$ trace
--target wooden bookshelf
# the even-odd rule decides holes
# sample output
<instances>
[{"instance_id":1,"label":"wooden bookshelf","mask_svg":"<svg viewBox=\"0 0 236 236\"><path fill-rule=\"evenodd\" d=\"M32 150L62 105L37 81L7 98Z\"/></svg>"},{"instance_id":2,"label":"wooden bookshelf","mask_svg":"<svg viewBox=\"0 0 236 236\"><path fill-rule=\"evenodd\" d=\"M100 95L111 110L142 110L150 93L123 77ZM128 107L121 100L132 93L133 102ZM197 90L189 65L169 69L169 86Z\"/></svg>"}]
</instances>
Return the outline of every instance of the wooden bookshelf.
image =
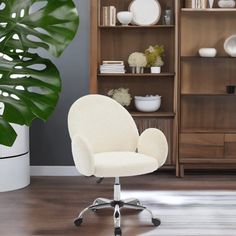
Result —
<instances>
[{"instance_id":1,"label":"wooden bookshelf","mask_svg":"<svg viewBox=\"0 0 236 236\"><path fill-rule=\"evenodd\" d=\"M204 164L204 168L220 168L225 162L236 169L236 150L233 145L236 145L236 93L232 94L227 94L227 86L232 85L236 85L236 58L229 57L224 50L223 45L226 38L235 33L236 15L236 8L230 9L222 9L218 8L208 9L189 9L184 8L184 1L182 1L182 7L179 14L181 27L179 28L180 42L180 85L179 94L180 103L179 136L179 163L180 175L183 176L185 168L191 169L198 168ZM198 56L198 50L204 47L213 47L217 49L217 56L213 58L206 58ZM226 169L230 166L224 166Z\"/></svg>"},{"instance_id":2,"label":"wooden bookshelf","mask_svg":"<svg viewBox=\"0 0 236 236\"><path fill-rule=\"evenodd\" d=\"M165 166L175 168L178 164L177 160L178 148L177 140L178 136L177 107L178 67L178 22L179 2L175 0L159 0L163 12L167 5L173 10L175 24L171 25L162 25L162 15L160 20L156 25L146 26L135 26L137 25L122 26L118 24L115 26L103 26L101 12L102 7L112 5L116 7L117 12L127 10L131 0L103 0L97 1L91 0L91 26L90 69L90 92L107 95L108 90L121 87L128 88L132 97L136 96L155 95L157 94L162 96L162 104L159 111L151 113L145 113L135 110L133 98L131 105L127 108L137 124L140 133L147 128L152 127L161 129L166 135L169 145L169 155ZM155 44L164 45L165 49L165 54L163 59L165 63L160 74L151 74L146 67L144 74L131 74L127 61L130 54L134 52L142 52L151 45L157 45ZM128 73L122 74L111 73L109 74L100 74L99 67L103 60L121 60L125 62L125 68Z\"/></svg>"}]
</instances>

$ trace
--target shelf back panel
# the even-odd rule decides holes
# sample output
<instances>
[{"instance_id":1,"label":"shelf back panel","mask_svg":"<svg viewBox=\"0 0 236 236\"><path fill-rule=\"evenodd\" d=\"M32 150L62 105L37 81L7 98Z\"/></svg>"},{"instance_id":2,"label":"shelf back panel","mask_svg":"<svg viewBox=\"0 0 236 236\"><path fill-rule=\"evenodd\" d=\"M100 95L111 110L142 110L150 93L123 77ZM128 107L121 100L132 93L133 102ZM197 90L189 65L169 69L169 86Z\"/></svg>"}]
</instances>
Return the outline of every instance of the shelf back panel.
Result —
<instances>
[{"instance_id":1,"label":"shelf back panel","mask_svg":"<svg viewBox=\"0 0 236 236\"><path fill-rule=\"evenodd\" d=\"M129 88L129 91L132 97L136 96L157 95L163 96L162 97L162 102L161 106L160 111L171 112L173 111L173 85L174 87L173 79L157 80L150 79L146 78L111 78L109 79L101 79L99 82L99 93L106 95L107 95L108 91L112 89L117 89L121 87L124 88ZM135 110L134 103L134 98L129 108L131 110Z\"/></svg>"},{"instance_id":2,"label":"shelf back panel","mask_svg":"<svg viewBox=\"0 0 236 236\"><path fill-rule=\"evenodd\" d=\"M100 9L102 13L102 7L105 6L115 6L117 11L117 12L122 11L128 11L130 3L133 1L131 0L100 0ZM173 10L173 18L174 20L174 16L175 10L174 12L175 6L175 0L158 0L161 6L161 15L160 19L157 24L162 24L163 22L163 20L164 10L168 8ZM100 19L100 22L102 22L102 19ZM117 23L119 23L118 21Z\"/></svg>"},{"instance_id":3,"label":"shelf back panel","mask_svg":"<svg viewBox=\"0 0 236 236\"><path fill-rule=\"evenodd\" d=\"M232 35L236 33L235 24L236 26L236 16L235 12L220 12L222 13L213 12L209 13L205 12L186 12L181 14L181 56L197 56L200 48L212 47L216 48L218 52L217 55L220 56L226 56L226 54L223 47L225 39Z\"/></svg>"},{"instance_id":4,"label":"shelf back panel","mask_svg":"<svg viewBox=\"0 0 236 236\"><path fill-rule=\"evenodd\" d=\"M174 45L175 37L174 30L167 28L162 29L155 30L145 29L141 30L137 29L117 31L116 29L103 30L100 34L101 46L101 53L100 64L104 60L121 60L125 61L127 67L128 67L127 63L129 55L134 52L144 52L150 45L154 45L158 44L160 45L164 45L165 51L163 59L164 63L162 70L164 72L174 72L175 50L175 43Z\"/></svg>"},{"instance_id":5,"label":"shelf back panel","mask_svg":"<svg viewBox=\"0 0 236 236\"><path fill-rule=\"evenodd\" d=\"M228 61L227 63L223 60L218 60L216 61L212 60L208 60L199 60L189 61L185 61L181 63L181 93L188 94L202 93L208 94L206 93L217 94L226 94L226 85L236 85L236 60Z\"/></svg>"},{"instance_id":6,"label":"shelf back panel","mask_svg":"<svg viewBox=\"0 0 236 236\"><path fill-rule=\"evenodd\" d=\"M216 129L235 130L236 128L236 96L186 96L181 98L182 105L181 108L181 129L201 129L212 130Z\"/></svg>"}]
</instances>

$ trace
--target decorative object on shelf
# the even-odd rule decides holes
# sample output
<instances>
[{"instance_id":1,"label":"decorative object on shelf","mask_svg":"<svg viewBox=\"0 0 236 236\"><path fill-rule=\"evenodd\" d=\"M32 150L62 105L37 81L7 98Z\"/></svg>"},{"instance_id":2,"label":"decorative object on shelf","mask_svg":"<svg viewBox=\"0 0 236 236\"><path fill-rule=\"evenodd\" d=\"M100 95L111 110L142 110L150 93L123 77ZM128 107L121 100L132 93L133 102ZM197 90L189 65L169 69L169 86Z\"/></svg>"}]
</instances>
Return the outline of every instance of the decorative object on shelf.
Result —
<instances>
[{"instance_id":1,"label":"decorative object on shelf","mask_svg":"<svg viewBox=\"0 0 236 236\"><path fill-rule=\"evenodd\" d=\"M100 65L100 73L105 74L110 74L108 73L114 74L112 73L117 74L124 74L125 72L125 70L124 61L103 61L102 63L104 64Z\"/></svg>"},{"instance_id":2,"label":"decorative object on shelf","mask_svg":"<svg viewBox=\"0 0 236 236\"><path fill-rule=\"evenodd\" d=\"M236 0L219 0L218 2L218 6L221 8L234 8L236 4L235 1Z\"/></svg>"},{"instance_id":3,"label":"decorative object on shelf","mask_svg":"<svg viewBox=\"0 0 236 236\"><path fill-rule=\"evenodd\" d=\"M172 25L173 23L173 13L171 9L166 9L163 17L163 23L166 25Z\"/></svg>"},{"instance_id":4,"label":"decorative object on shelf","mask_svg":"<svg viewBox=\"0 0 236 236\"><path fill-rule=\"evenodd\" d=\"M232 57L236 57L236 35L233 35L229 37L225 40L224 45L224 49L228 55Z\"/></svg>"},{"instance_id":5,"label":"decorative object on shelf","mask_svg":"<svg viewBox=\"0 0 236 236\"><path fill-rule=\"evenodd\" d=\"M191 0L185 0L185 8L193 8L192 3L193 5L193 1Z\"/></svg>"},{"instance_id":6,"label":"decorative object on shelf","mask_svg":"<svg viewBox=\"0 0 236 236\"><path fill-rule=\"evenodd\" d=\"M160 18L161 14L161 8L160 3L156 0L133 0L130 5L129 8L129 9L133 14L133 18L132 23L141 26L148 26L157 24Z\"/></svg>"},{"instance_id":7,"label":"decorative object on shelf","mask_svg":"<svg viewBox=\"0 0 236 236\"><path fill-rule=\"evenodd\" d=\"M209 8L213 8L214 2L214 0L208 0Z\"/></svg>"},{"instance_id":8,"label":"decorative object on shelf","mask_svg":"<svg viewBox=\"0 0 236 236\"><path fill-rule=\"evenodd\" d=\"M214 48L203 48L199 49L199 55L202 57L215 57L217 53L217 50Z\"/></svg>"},{"instance_id":9,"label":"decorative object on shelf","mask_svg":"<svg viewBox=\"0 0 236 236\"><path fill-rule=\"evenodd\" d=\"M186 8L190 8L203 9L207 8L207 0L186 0L185 5Z\"/></svg>"},{"instance_id":10,"label":"decorative object on shelf","mask_svg":"<svg viewBox=\"0 0 236 236\"><path fill-rule=\"evenodd\" d=\"M102 11L102 22L103 26L115 26L116 24L116 10L115 6L103 6Z\"/></svg>"},{"instance_id":11,"label":"decorative object on shelf","mask_svg":"<svg viewBox=\"0 0 236 236\"><path fill-rule=\"evenodd\" d=\"M129 89L127 88L119 88L117 89L112 89L108 91L107 95L112 98L116 101L123 106L127 106L127 108L130 104L132 100L132 98L129 92Z\"/></svg>"},{"instance_id":12,"label":"decorative object on shelf","mask_svg":"<svg viewBox=\"0 0 236 236\"><path fill-rule=\"evenodd\" d=\"M117 18L120 23L124 26L128 26L131 22L133 18L133 13L129 11L122 11L117 13Z\"/></svg>"},{"instance_id":13,"label":"decorative object on shelf","mask_svg":"<svg viewBox=\"0 0 236 236\"><path fill-rule=\"evenodd\" d=\"M235 85L228 85L227 87L226 85L226 90L227 94L234 94L235 92Z\"/></svg>"},{"instance_id":14,"label":"decorative object on shelf","mask_svg":"<svg viewBox=\"0 0 236 236\"><path fill-rule=\"evenodd\" d=\"M154 112L158 110L160 108L161 104L161 96L158 95L154 96L150 95L152 96L146 95L148 96L135 96L135 106L138 111L145 112Z\"/></svg>"},{"instance_id":15,"label":"decorative object on shelf","mask_svg":"<svg viewBox=\"0 0 236 236\"><path fill-rule=\"evenodd\" d=\"M144 66L145 68L147 64L147 60L146 57L143 53L139 52L135 52L131 54L130 55L128 59L128 63L131 68L132 72L132 73L136 73L139 74L144 72Z\"/></svg>"},{"instance_id":16,"label":"decorative object on shelf","mask_svg":"<svg viewBox=\"0 0 236 236\"><path fill-rule=\"evenodd\" d=\"M149 46L149 48L145 50L145 54L147 61L147 67L150 67L151 69L151 73L160 73L161 71L161 66L165 65L162 59L162 58L164 51L164 47L163 45L159 46L160 45L156 45L154 46Z\"/></svg>"}]
</instances>

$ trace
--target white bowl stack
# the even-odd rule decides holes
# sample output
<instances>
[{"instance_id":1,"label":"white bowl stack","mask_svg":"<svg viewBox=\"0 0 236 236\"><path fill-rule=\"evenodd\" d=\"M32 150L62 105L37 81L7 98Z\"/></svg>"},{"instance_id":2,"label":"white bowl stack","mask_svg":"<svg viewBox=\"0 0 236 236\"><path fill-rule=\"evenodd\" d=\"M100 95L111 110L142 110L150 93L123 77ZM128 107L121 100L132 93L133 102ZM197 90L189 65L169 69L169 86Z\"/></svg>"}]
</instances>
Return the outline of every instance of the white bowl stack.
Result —
<instances>
[{"instance_id":1,"label":"white bowl stack","mask_svg":"<svg viewBox=\"0 0 236 236\"><path fill-rule=\"evenodd\" d=\"M135 101L134 99L136 109L139 111L144 112L154 112L158 110L160 108L161 104L161 96L158 95L154 96L150 96L146 95L148 96L135 96Z\"/></svg>"}]
</instances>

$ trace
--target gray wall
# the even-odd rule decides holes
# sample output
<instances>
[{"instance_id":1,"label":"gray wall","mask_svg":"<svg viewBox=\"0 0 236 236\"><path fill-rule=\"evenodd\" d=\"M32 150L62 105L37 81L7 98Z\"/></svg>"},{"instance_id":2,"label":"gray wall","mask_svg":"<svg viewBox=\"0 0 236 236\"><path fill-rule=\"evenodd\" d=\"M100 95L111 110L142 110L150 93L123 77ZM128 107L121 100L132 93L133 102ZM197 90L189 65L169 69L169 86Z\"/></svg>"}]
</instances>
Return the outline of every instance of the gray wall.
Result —
<instances>
[{"instance_id":1,"label":"gray wall","mask_svg":"<svg viewBox=\"0 0 236 236\"><path fill-rule=\"evenodd\" d=\"M80 18L80 24L78 33L71 45L66 50L62 56L58 59L54 59L54 61L60 71L62 80L62 91L59 102L55 111L48 121L45 123L36 119L31 128L30 136L31 148L31 165L73 165L71 153L70 142L67 129L67 114L70 107L73 102L80 97L88 93L88 72L89 38L89 20L90 16L89 11L89 0L74 0L77 6Z\"/></svg>"}]
</instances>

